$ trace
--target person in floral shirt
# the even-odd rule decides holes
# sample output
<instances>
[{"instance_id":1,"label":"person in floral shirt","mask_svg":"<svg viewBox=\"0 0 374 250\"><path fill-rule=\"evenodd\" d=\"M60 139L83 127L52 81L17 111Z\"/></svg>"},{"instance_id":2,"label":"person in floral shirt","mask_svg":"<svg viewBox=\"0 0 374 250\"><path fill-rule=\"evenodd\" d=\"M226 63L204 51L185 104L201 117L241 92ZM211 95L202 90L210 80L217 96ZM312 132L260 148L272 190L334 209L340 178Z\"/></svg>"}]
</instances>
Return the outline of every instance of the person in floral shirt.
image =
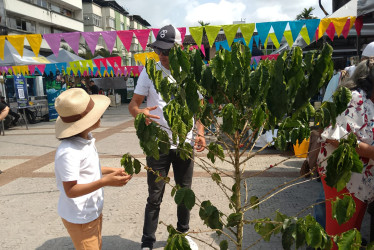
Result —
<instances>
[{"instance_id":1,"label":"person in floral shirt","mask_svg":"<svg viewBox=\"0 0 374 250\"><path fill-rule=\"evenodd\" d=\"M336 235L354 228L360 229L363 217L368 203L374 201L374 102L374 58L360 62L349 82L342 84L352 90L352 98L346 110L337 117L335 126L328 126L321 135L322 142L320 151L317 162L318 166L318 170L321 175L326 198L326 232L330 235ZM327 159L337 147L341 138L345 138L350 133L354 133L357 137L359 143L356 150L359 155L364 167L362 173L352 173L351 178L344 189L338 193L336 189L326 185L325 178L327 163ZM352 218L347 222L340 225L332 218L331 201L345 193L350 193L356 204L356 211Z\"/></svg>"}]
</instances>

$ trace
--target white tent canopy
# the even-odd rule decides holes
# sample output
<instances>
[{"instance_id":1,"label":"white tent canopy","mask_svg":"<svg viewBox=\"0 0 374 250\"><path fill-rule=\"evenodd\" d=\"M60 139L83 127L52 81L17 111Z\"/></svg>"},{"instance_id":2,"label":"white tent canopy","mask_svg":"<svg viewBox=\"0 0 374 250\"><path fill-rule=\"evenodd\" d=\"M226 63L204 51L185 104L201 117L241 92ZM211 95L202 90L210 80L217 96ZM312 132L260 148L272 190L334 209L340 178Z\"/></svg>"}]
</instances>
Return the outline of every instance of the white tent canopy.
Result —
<instances>
[{"instance_id":1,"label":"white tent canopy","mask_svg":"<svg viewBox=\"0 0 374 250\"><path fill-rule=\"evenodd\" d=\"M68 62L83 60L85 59L83 58L82 58L64 49L60 48L59 51L58 57L57 57L53 54L47 57L48 60L53 63Z\"/></svg>"}]
</instances>

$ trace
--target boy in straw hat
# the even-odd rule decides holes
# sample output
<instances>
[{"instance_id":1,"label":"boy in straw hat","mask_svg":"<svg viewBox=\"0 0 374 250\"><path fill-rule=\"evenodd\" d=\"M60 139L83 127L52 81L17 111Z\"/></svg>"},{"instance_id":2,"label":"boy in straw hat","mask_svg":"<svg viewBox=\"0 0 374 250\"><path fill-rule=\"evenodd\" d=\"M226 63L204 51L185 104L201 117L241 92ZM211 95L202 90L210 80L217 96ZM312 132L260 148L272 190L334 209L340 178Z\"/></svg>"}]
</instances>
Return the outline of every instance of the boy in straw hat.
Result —
<instances>
[{"instance_id":1,"label":"boy in straw hat","mask_svg":"<svg viewBox=\"0 0 374 250\"><path fill-rule=\"evenodd\" d=\"M55 161L55 170L57 186L60 191L60 196L58 204L58 212L71 238L76 249L101 249L101 236L102 220L103 198L103 186L124 186L132 177L126 174L123 169L106 167L101 167L97 151L95 145L95 140L92 136L91 132L100 126L100 118L109 105L110 101L109 98L103 95L88 95L87 92L80 88L72 88L62 93L55 101L55 106L59 116L56 122L55 130L57 138L62 141L56 152Z\"/></svg>"}]
</instances>

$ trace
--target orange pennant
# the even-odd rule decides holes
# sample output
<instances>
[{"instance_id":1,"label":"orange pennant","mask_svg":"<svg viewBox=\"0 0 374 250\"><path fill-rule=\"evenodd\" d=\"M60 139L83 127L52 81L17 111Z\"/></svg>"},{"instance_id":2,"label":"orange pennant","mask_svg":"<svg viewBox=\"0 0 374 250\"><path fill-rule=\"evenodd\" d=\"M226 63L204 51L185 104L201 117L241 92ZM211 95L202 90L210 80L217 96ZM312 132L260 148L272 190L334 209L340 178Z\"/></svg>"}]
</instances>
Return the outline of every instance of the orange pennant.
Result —
<instances>
[{"instance_id":1,"label":"orange pennant","mask_svg":"<svg viewBox=\"0 0 374 250\"><path fill-rule=\"evenodd\" d=\"M23 57L24 43L25 35L9 35L8 34L7 39L17 51L21 56L22 57Z\"/></svg>"},{"instance_id":2,"label":"orange pennant","mask_svg":"<svg viewBox=\"0 0 374 250\"><path fill-rule=\"evenodd\" d=\"M40 51L40 47L42 42L42 38L41 34L28 34L30 35L26 35L26 37L30 45L30 46L36 57L38 57L39 51Z\"/></svg>"},{"instance_id":3,"label":"orange pennant","mask_svg":"<svg viewBox=\"0 0 374 250\"><path fill-rule=\"evenodd\" d=\"M347 21L348 17L342 17L340 18L332 18L331 20L335 27L335 30L338 37L340 36Z\"/></svg>"},{"instance_id":4,"label":"orange pennant","mask_svg":"<svg viewBox=\"0 0 374 250\"><path fill-rule=\"evenodd\" d=\"M0 56L1 60L4 60L4 52L5 40L5 36L0 36Z\"/></svg>"}]
</instances>

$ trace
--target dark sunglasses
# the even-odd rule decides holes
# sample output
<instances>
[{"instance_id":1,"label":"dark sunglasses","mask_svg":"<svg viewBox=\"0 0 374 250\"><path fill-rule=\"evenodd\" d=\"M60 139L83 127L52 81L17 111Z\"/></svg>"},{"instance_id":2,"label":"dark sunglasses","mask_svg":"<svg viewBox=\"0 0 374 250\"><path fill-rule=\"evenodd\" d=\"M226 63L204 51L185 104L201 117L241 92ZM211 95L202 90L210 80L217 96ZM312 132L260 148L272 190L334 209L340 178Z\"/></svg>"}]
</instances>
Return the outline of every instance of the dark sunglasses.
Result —
<instances>
[{"instance_id":1,"label":"dark sunglasses","mask_svg":"<svg viewBox=\"0 0 374 250\"><path fill-rule=\"evenodd\" d=\"M154 48L154 52L159 55L162 53L164 56L169 56L170 49L166 49Z\"/></svg>"}]
</instances>

